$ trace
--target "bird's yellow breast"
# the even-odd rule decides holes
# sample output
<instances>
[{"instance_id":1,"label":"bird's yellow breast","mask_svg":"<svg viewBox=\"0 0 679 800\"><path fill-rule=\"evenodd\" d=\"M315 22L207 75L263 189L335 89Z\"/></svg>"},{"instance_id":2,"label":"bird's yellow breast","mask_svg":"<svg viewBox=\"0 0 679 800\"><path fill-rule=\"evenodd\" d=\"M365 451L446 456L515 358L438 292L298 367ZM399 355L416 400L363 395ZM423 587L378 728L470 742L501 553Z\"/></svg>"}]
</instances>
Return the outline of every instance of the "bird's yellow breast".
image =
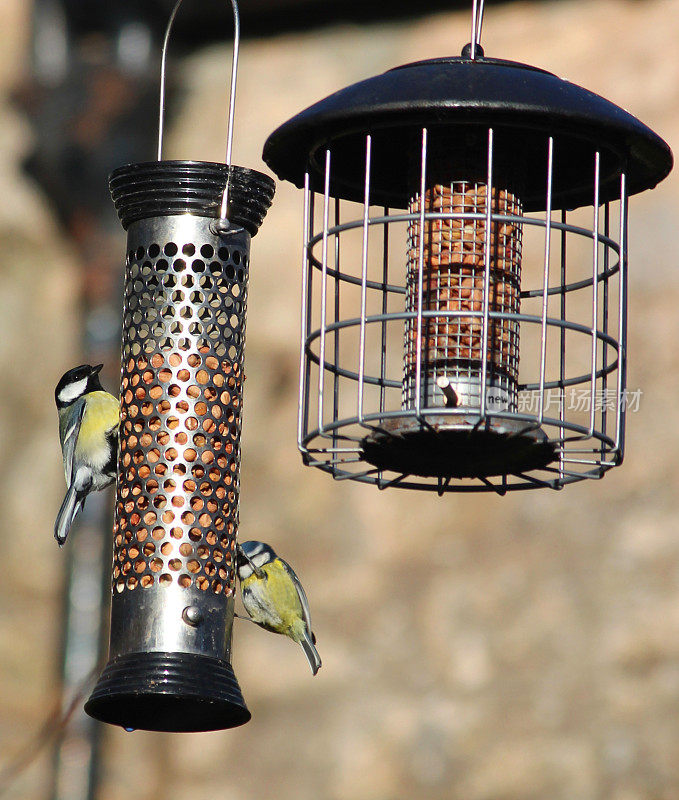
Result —
<instances>
[{"instance_id":1,"label":"bird's yellow breast","mask_svg":"<svg viewBox=\"0 0 679 800\"><path fill-rule=\"evenodd\" d=\"M254 572L247 578L241 582L241 590L244 595L252 593L253 601L257 597L260 601L268 606L272 615L280 617L280 623L270 627L278 632L287 634L289 629L296 628L301 621L302 615L302 609L296 587L281 560L277 558L260 568L266 577L259 578Z\"/></svg>"},{"instance_id":2,"label":"bird's yellow breast","mask_svg":"<svg viewBox=\"0 0 679 800\"><path fill-rule=\"evenodd\" d=\"M76 450L76 456L81 452L92 454L107 446L105 433L118 426L120 409L119 402L116 398L104 391L95 391L87 395L85 409L82 420Z\"/></svg>"}]
</instances>

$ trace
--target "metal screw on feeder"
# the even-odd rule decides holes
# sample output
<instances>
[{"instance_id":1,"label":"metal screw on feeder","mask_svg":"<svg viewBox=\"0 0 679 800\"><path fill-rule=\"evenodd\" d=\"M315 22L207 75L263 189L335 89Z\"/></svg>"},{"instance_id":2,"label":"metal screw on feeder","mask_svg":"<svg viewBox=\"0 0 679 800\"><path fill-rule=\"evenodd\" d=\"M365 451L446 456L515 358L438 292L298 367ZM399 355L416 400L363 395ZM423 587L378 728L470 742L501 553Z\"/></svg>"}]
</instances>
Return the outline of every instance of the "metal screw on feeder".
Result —
<instances>
[{"instance_id":1,"label":"metal screw on feeder","mask_svg":"<svg viewBox=\"0 0 679 800\"><path fill-rule=\"evenodd\" d=\"M565 485L601 475L622 462L625 444L627 287L627 221L629 196L655 186L672 169L672 154L666 143L639 120L600 96L529 65L486 57L479 43L484 3L473 1L472 41L458 57L432 59L399 67L341 90L299 113L268 136L263 158L279 177L304 188L302 315L298 443L305 462L335 476L378 485L439 491L505 491Z\"/></svg>"},{"instance_id":2,"label":"metal screw on feeder","mask_svg":"<svg viewBox=\"0 0 679 800\"><path fill-rule=\"evenodd\" d=\"M274 181L259 172L230 164L239 41L238 6L233 0L234 42L228 124L226 164L162 160L166 51L179 0L170 15L162 52L158 161L123 166L112 173L109 186L121 221L128 234L122 349L120 445L114 528L113 589L109 661L84 709L94 718L130 729L197 731L235 727L251 718L230 664L231 634L234 610L235 551L238 518L243 356L250 245L274 196Z\"/></svg>"}]
</instances>

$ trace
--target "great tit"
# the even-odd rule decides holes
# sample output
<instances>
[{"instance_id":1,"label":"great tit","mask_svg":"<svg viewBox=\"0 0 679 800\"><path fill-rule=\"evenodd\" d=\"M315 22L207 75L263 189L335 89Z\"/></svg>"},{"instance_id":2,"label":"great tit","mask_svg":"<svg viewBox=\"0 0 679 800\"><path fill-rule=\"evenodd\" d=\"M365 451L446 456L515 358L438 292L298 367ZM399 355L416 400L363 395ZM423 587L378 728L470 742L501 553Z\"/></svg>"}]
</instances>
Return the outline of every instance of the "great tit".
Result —
<instances>
[{"instance_id":1,"label":"great tit","mask_svg":"<svg viewBox=\"0 0 679 800\"><path fill-rule=\"evenodd\" d=\"M251 620L267 630L285 635L302 646L314 676L323 664L315 646L315 637L312 632L308 600L299 579L288 563L279 557L269 545L258 541L246 541L238 546L237 566L243 604Z\"/></svg>"},{"instance_id":2,"label":"great tit","mask_svg":"<svg viewBox=\"0 0 679 800\"><path fill-rule=\"evenodd\" d=\"M70 370L63 375L54 390L59 419L59 432L66 482L68 489L55 522L54 535L59 545L63 546L75 518L82 508L88 493L106 488L115 480L120 403L116 398L103 390L98 376L103 364L95 366L83 365Z\"/></svg>"}]
</instances>

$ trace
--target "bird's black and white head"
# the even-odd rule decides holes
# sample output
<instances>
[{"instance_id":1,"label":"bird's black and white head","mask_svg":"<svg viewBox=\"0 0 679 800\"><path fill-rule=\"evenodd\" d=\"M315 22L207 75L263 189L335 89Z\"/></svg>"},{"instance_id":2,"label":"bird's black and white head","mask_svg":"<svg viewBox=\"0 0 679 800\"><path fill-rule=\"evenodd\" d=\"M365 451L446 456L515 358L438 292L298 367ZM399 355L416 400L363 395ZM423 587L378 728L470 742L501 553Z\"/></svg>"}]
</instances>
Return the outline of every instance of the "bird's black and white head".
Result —
<instances>
[{"instance_id":1,"label":"bird's black and white head","mask_svg":"<svg viewBox=\"0 0 679 800\"><path fill-rule=\"evenodd\" d=\"M251 540L238 545L237 550L237 561L238 575L241 581L247 579L254 572L275 559L276 555L275 551L268 545L262 542Z\"/></svg>"},{"instance_id":2,"label":"bird's black and white head","mask_svg":"<svg viewBox=\"0 0 679 800\"><path fill-rule=\"evenodd\" d=\"M68 371L62 376L55 389L55 400L58 408L63 408L71 404L84 395L92 391L103 390L98 375L104 364L94 366L82 365Z\"/></svg>"}]
</instances>

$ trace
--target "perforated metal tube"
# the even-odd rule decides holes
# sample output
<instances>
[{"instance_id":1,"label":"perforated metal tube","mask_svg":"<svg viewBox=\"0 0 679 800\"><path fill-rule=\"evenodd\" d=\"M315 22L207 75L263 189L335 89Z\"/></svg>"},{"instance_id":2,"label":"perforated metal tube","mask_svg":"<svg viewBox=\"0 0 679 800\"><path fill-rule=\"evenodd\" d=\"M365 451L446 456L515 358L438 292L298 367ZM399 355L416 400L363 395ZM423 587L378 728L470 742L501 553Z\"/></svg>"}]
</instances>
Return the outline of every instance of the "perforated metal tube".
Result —
<instances>
[{"instance_id":1,"label":"perforated metal tube","mask_svg":"<svg viewBox=\"0 0 679 800\"><path fill-rule=\"evenodd\" d=\"M110 660L86 708L99 719L130 727L163 730L208 730L241 724L250 718L229 662L234 599L236 537L238 526L240 443L245 323L251 233L245 227L233 226L226 236L215 231L215 217L190 213L159 214L129 221L122 346L120 444L114 527ZM123 189L121 216L125 222L130 198L138 202L138 182L134 179Z\"/></svg>"},{"instance_id":2,"label":"perforated metal tube","mask_svg":"<svg viewBox=\"0 0 679 800\"><path fill-rule=\"evenodd\" d=\"M120 475L116 508L113 584L116 594L141 588L152 592L179 587L231 598L233 587L233 553L238 520L238 493L244 334L250 235L244 231L229 237L227 245L210 231L210 219L181 215L139 222L130 227L126 286L121 393Z\"/></svg>"},{"instance_id":3,"label":"perforated metal tube","mask_svg":"<svg viewBox=\"0 0 679 800\"><path fill-rule=\"evenodd\" d=\"M177 593L201 603L208 593L225 609L233 603L235 537L238 524L238 510L243 354L250 235L245 230L228 238L228 246L210 231L210 219L183 215L138 222L129 228L121 390L120 474L114 528L113 592L118 595L137 590L158 596L161 604ZM176 641L165 641L152 626L141 635L154 642L153 649L171 649L183 643L192 650L197 629L180 626ZM211 639L215 658L228 651L227 631L216 628Z\"/></svg>"}]
</instances>

